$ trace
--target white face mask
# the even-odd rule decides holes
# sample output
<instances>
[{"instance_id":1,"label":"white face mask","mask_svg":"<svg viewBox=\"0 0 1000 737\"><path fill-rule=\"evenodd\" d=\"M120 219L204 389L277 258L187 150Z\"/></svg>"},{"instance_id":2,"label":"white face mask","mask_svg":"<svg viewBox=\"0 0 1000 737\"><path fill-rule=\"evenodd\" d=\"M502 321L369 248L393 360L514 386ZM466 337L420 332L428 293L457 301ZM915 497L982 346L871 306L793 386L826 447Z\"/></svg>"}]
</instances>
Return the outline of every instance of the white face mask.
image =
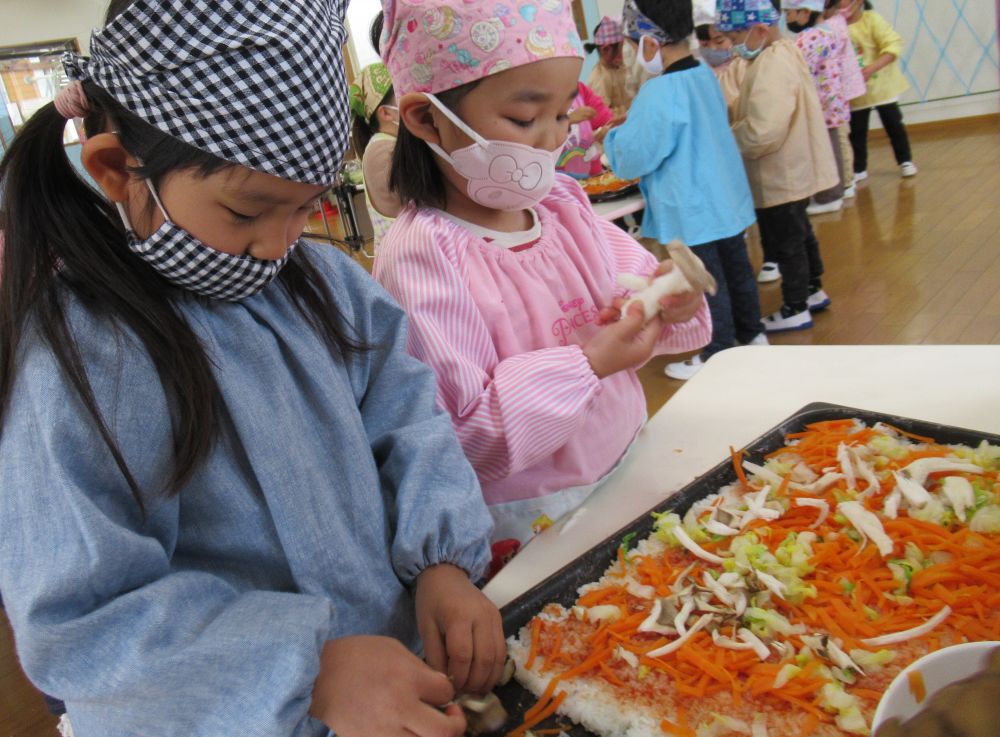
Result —
<instances>
[{"instance_id":1,"label":"white face mask","mask_svg":"<svg viewBox=\"0 0 1000 737\"><path fill-rule=\"evenodd\" d=\"M532 207L541 201L550 191L554 182L557 161L562 152L562 146L550 151L508 141L487 140L473 130L431 94L426 97L452 122L475 142L471 145L457 150L449 154L436 144L428 143L430 148L453 167L458 174L468 181L467 192L470 199L488 208L499 210L520 210Z\"/></svg>"},{"instance_id":2,"label":"white face mask","mask_svg":"<svg viewBox=\"0 0 1000 737\"><path fill-rule=\"evenodd\" d=\"M660 47L656 40L646 34L640 37L636 51L636 65L651 75L659 75L664 71L662 58L659 52ZM655 46L655 50L652 59L647 60L644 55L645 51L645 44L647 40Z\"/></svg>"}]
</instances>

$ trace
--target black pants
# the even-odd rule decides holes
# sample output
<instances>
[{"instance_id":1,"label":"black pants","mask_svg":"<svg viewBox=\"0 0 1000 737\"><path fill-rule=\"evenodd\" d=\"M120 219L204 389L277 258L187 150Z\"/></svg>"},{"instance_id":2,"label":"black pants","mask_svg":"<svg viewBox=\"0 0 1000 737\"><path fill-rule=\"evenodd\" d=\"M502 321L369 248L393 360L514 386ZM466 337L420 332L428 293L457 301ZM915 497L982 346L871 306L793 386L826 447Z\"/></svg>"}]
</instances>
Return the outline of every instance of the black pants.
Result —
<instances>
[{"instance_id":1,"label":"black pants","mask_svg":"<svg viewBox=\"0 0 1000 737\"><path fill-rule=\"evenodd\" d=\"M707 296L713 327L712 340L702 351L701 356L703 360L738 343L747 343L763 332L757 285L748 256L744 234L734 236L694 247L693 252L698 255L717 282L717 294Z\"/></svg>"},{"instance_id":2,"label":"black pants","mask_svg":"<svg viewBox=\"0 0 1000 737\"><path fill-rule=\"evenodd\" d=\"M766 260L778 263L782 279L782 292L784 304L798 312L806 310L810 284L820 288L824 269L820 253L820 248L806 212L809 200L805 199L772 207L756 210L759 231Z\"/></svg>"},{"instance_id":3,"label":"black pants","mask_svg":"<svg viewBox=\"0 0 1000 737\"><path fill-rule=\"evenodd\" d=\"M832 188L817 193L813 196L813 200L819 204L827 204L843 198L844 190L846 184L843 159L841 154L840 137L837 128L829 128L828 131L839 177L839 181Z\"/></svg>"},{"instance_id":4,"label":"black pants","mask_svg":"<svg viewBox=\"0 0 1000 737\"><path fill-rule=\"evenodd\" d=\"M899 104L892 102L875 108L890 139L897 164L913 161L907 133ZM854 155L854 169L855 173L867 170L867 143L871 108L851 111L850 140Z\"/></svg>"}]
</instances>

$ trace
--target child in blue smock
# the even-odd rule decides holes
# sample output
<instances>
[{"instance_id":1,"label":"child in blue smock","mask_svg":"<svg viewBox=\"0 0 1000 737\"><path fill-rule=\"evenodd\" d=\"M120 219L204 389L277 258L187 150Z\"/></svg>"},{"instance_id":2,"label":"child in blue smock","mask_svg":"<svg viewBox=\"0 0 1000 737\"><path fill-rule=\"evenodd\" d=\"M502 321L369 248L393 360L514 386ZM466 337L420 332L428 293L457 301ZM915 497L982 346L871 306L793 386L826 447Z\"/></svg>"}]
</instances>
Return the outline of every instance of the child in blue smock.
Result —
<instances>
[{"instance_id":1,"label":"child in blue smock","mask_svg":"<svg viewBox=\"0 0 1000 737\"><path fill-rule=\"evenodd\" d=\"M692 56L687 39L694 31L691 0L627 0L623 12L626 37L638 43L638 50L648 70L653 65L662 73L642 86L623 125L608 132L604 140L606 158L616 175L625 179L641 178L639 187L647 204L640 233L663 244L677 238L693 247L718 284L717 294L707 297L712 319L713 338L700 355L683 362L668 364L665 371L670 378L687 379L694 375L709 357L736 344L765 344L757 289L744 240L744 230L755 221L752 197L738 149L729 128L726 104L713 72ZM650 56L650 46L658 48L658 54Z\"/></svg>"},{"instance_id":2,"label":"child in blue smock","mask_svg":"<svg viewBox=\"0 0 1000 737\"><path fill-rule=\"evenodd\" d=\"M90 58L69 54L63 64L74 83L28 121L0 164L4 237L0 296L0 587L24 670L38 688L65 702L76 737L263 735L292 737L461 734L466 722L452 701L457 691L485 692L497 681L506 654L498 611L473 584L487 565L491 518L447 416L436 409L434 375L405 351L406 320L401 310L362 269L336 249L299 240L309 214L336 174L349 132L342 59L344 3L249 0L219 14L218 4L185 0L114 0L105 27L93 33ZM61 145L67 116L84 118L83 164L100 192L77 177Z\"/></svg>"}]
</instances>

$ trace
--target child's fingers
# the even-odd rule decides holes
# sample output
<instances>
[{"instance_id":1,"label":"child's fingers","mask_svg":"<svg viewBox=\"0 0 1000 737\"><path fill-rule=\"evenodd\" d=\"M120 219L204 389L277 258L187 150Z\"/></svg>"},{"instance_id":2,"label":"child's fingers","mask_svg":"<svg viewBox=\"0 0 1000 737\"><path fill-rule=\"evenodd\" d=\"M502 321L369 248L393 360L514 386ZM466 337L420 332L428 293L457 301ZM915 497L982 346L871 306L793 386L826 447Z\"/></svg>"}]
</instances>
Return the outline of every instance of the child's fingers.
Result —
<instances>
[{"instance_id":1,"label":"child's fingers","mask_svg":"<svg viewBox=\"0 0 1000 737\"><path fill-rule=\"evenodd\" d=\"M474 694L483 694L489 691L493 683L492 678L498 658L494 640L492 623L485 623L479 622L473 631L475 643L475 655L471 667L468 680L464 690Z\"/></svg>"},{"instance_id":2,"label":"child's fingers","mask_svg":"<svg viewBox=\"0 0 1000 737\"><path fill-rule=\"evenodd\" d=\"M423 642L425 658L426 663L433 669L443 674L447 672L447 656L442 636L435 623L432 622L421 628L421 635Z\"/></svg>"},{"instance_id":3,"label":"child's fingers","mask_svg":"<svg viewBox=\"0 0 1000 737\"><path fill-rule=\"evenodd\" d=\"M606 307L599 310L595 323L599 326L603 326L615 322L621 317L621 310L611 307Z\"/></svg>"},{"instance_id":4,"label":"child's fingers","mask_svg":"<svg viewBox=\"0 0 1000 737\"><path fill-rule=\"evenodd\" d=\"M674 266L674 262L670 258L659 263L653 275L654 278L666 274L673 270Z\"/></svg>"},{"instance_id":5,"label":"child's fingers","mask_svg":"<svg viewBox=\"0 0 1000 737\"><path fill-rule=\"evenodd\" d=\"M447 672L455 688L460 691L465 690L468 682L473 662L474 644L472 626L471 622L463 622L459 624L454 624L448 628L445 639L447 652Z\"/></svg>"},{"instance_id":6,"label":"child's fingers","mask_svg":"<svg viewBox=\"0 0 1000 737\"><path fill-rule=\"evenodd\" d=\"M416 737L460 737L464 732L467 725L464 715L458 705L450 705L443 710L427 704L421 704L408 715L404 726L408 732Z\"/></svg>"},{"instance_id":7,"label":"child's fingers","mask_svg":"<svg viewBox=\"0 0 1000 737\"><path fill-rule=\"evenodd\" d=\"M456 694L456 689L447 675L439 671L423 668L421 673L417 675L415 683L416 696L420 702L437 707L451 702Z\"/></svg>"}]
</instances>

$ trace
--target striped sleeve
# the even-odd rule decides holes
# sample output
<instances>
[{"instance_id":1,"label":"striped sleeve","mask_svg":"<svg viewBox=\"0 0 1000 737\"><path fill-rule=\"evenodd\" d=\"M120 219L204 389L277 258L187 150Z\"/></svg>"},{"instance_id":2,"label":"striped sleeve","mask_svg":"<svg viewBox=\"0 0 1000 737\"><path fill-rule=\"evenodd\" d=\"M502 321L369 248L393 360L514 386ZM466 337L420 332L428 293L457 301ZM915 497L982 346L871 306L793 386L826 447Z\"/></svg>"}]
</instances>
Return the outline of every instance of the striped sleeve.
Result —
<instances>
[{"instance_id":1,"label":"striped sleeve","mask_svg":"<svg viewBox=\"0 0 1000 737\"><path fill-rule=\"evenodd\" d=\"M395 227L376 258L375 276L406 311L410 324L407 346L410 353L432 367L438 380L437 403L449 413L466 455L482 481L497 480L534 465L563 446L578 429L601 385L579 346L545 348L501 359L455 259L448 256L454 252L453 235L421 223L419 214L403 227Z\"/></svg>"},{"instance_id":2,"label":"striped sleeve","mask_svg":"<svg viewBox=\"0 0 1000 737\"><path fill-rule=\"evenodd\" d=\"M654 351L655 355L679 353L696 350L710 343L712 333L711 318L707 303L703 297L701 307L693 318L683 323L665 325ZM629 273L641 275L651 275L659 264L653 255L633 238L612 223L600 220L599 227L609 245L613 260L614 273Z\"/></svg>"}]
</instances>

